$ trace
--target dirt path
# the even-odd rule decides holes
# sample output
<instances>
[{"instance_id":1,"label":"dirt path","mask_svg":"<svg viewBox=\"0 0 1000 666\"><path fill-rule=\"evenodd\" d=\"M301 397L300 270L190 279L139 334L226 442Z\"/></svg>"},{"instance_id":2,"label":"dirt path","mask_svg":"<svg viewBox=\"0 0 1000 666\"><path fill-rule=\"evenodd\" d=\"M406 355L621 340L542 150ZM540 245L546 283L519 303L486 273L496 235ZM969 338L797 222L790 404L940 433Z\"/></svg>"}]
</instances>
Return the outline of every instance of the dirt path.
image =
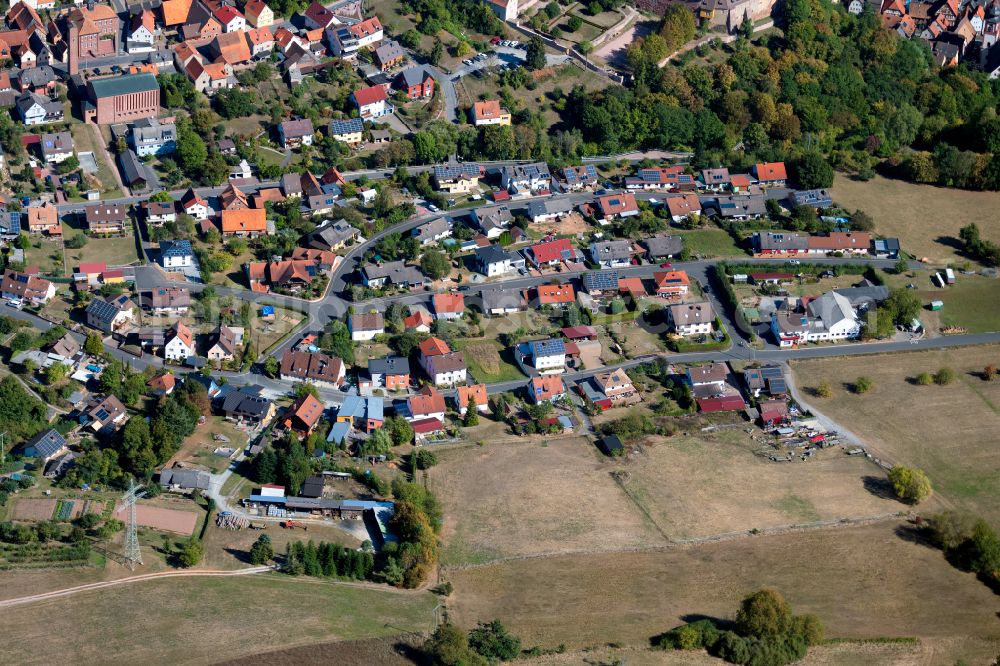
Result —
<instances>
[{"instance_id":1,"label":"dirt path","mask_svg":"<svg viewBox=\"0 0 1000 666\"><path fill-rule=\"evenodd\" d=\"M249 575L271 571L271 567L261 566L232 571L205 570L195 571L162 572L146 574L113 580L93 583L22 597L4 600L0 601L0 608L4 608L68 596L82 592L97 590L115 586L162 578L208 576L234 576Z\"/></svg>"}]
</instances>

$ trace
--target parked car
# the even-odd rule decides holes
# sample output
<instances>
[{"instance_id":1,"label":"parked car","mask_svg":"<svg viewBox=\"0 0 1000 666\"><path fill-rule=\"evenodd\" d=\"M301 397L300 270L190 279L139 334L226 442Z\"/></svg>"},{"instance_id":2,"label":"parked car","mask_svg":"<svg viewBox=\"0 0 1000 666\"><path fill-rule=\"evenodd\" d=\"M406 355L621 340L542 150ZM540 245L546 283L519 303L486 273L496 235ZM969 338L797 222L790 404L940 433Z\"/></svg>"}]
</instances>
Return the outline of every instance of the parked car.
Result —
<instances>
[{"instance_id":1,"label":"parked car","mask_svg":"<svg viewBox=\"0 0 1000 666\"><path fill-rule=\"evenodd\" d=\"M660 267L663 268L670 268L672 267L672 263L668 261L662 263Z\"/></svg>"},{"instance_id":2,"label":"parked car","mask_svg":"<svg viewBox=\"0 0 1000 666\"><path fill-rule=\"evenodd\" d=\"M472 64L472 60L468 59L464 60L463 59L463 64L467 66L471 66Z\"/></svg>"},{"instance_id":3,"label":"parked car","mask_svg":"<svg viewBox=\"0 0 1000 666\"><path fill-rule=\"evenodd\" d=\"M496 36L492 38L491 37L490 42L492 45L496 45L501 42L501 38Z\"/></svg>"},{"instance_id":4,"label":"parked car","mask_svg":"<svg viewBox=\"0 0 1000 666\"><path fill-rule=\"evenodd\" d=\"M795 259L789 259L788 262L791 265L800 265L802 261Z\"/></svg>"}]
</instances>

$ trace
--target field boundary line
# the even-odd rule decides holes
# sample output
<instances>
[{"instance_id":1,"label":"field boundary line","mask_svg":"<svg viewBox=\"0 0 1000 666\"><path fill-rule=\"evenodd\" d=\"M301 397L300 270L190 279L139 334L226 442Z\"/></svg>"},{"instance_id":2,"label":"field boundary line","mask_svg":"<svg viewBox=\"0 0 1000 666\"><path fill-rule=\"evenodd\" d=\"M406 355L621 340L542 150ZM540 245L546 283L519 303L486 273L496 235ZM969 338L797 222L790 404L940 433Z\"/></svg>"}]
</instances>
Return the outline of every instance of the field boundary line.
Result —
<instances>
[{"instance_id":1,"label":"field boundary line","mask_svg":"<svg viewBox=\"0 0 1000 666\"><path fill-rule=\"evenodd\" d=\"M799 532L814 531L870 525L885 522L896 522L910 516L909 512L901 511L871 516L835 519L811 523L795 524L709 535L683 540L671 540L666 545L608 549L582 549L498 558L488 562L452 565L441 565L441 570L445 572L449 570L472 570L510 562L571 556L592 556L610 554L643 553L652 553L665 552L676 549L747 538L779 536Z\"/></svg>"}]
</instances>

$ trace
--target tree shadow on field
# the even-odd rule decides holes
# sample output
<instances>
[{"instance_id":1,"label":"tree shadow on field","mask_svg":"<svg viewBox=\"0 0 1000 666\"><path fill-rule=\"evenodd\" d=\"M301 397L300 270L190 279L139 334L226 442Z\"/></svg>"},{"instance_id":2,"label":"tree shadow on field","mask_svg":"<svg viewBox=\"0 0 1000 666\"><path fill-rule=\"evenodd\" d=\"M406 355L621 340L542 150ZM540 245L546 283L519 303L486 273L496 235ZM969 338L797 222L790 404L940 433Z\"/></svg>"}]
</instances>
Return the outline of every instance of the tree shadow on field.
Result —
<instances>
[{"instance_id":1,"label":"tree shadow on field","mask_svg":"<svg viewBox=\"0 0 1000 666\"><path fill-rule=\"evenodd\" d=\"M250 564L249 552L244 550L230 547L225 547L224 550L227 553L232 556L240 562L246 564Z\"/></svg>"},{"instance_id":2,"label":"tree shadow on field","mask_svg":"<svg viewBox=\"0 0 1000 666\"><path fill-rule=\"evenodd\" d=\"M965 246L963 242L960 238L949 236L939 236L934 239L934 242L943 245L964 254Z\"/></svg>"},{"instance_id":3,"label":"tree shadow on field","mask_svg":"<svg viewBox=\"0 0 1000 666\"><path fill-rule=\"evenodd\" d=\"M393 644L392 648L395 653L415 664L429 664L430 660L427 654L417 645L400 640Z\"/></svg>"},{"instance_id":4,"label":"tree shadow on field","mask_svg":"<svg viewBox=\"0 0 1000 666\"><path fill-rule=\"evenodd\" d=\"M897 537L906 542L922 546L940 552L940 549L927 537L922 529L916 525L907 523L899 525L894 530Z\"/></svg>"},{"instance_id":5,"label":"tree shadow on field","mask_svg":"<svg viewBox=\"0 0 1000 666\"><path fill-rule=\"evenodd\" d=\"M882 499L897 500L896 494L891 482L887 478L870 475L865 475L862 479L863 487L871 494Z\"/></svg>"}]
</instances>

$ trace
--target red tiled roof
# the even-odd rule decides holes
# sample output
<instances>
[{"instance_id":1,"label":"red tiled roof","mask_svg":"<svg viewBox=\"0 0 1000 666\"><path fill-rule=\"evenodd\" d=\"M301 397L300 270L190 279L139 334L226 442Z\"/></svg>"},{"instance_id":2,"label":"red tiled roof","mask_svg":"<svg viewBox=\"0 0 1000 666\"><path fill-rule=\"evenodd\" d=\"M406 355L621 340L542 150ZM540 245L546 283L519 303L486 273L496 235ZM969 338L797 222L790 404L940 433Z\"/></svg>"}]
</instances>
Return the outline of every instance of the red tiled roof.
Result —
<instances>
[{"instance_id":1,"label":"red tiled roof","mask_svg":"<svg viewBox=\"0 0 1000 666\"><path fill-rule=\"evenodd\" d=\"M435 294L432 299L435 313L458 313L463 312L465 308L464 299L464 295L460 293L448 293L444 294Z\"/></svg>"},{"instance_id":2,"label":"red tiled roof","mask_svg":"<svg viewBox=\"0 0 1000 666\"><path fill-rule=\"evenodd\" d=\"M419 419L414 421L410 424L416 434L426 434L443 430L443 424L438 418L427 418L425 419Z\"/></svg>"},{"instance_id":3,"label":"red tiled roof","mask_svg":"<svg viewBox=\"0 0 1000 666\"><path fill-rule=\"evenodd\" d=\"M575 292L572 285L567 284L565 285L539 285L537 288L538 300L541 305L552 304L566 304L575 302Z\"/></svg>"},{"instance_id":4,"label":"red tiled roof","mask_svg":"<svg viewBox=\"0 0 1000 666\"><path fill-rule=\"evenodd\" d=\"M353 96L356 102L360 106L366 106L377 102L386 100L385 90L380 86L372 86L354 91Z\"/></svg>"},{"instance_id":5,"label":"red tiled roof","mask_svg":"<svg viewBox=\"0 0 1000 666\"><path fill-rule=\"evenodd\" d=\"M564 253L573 253L573 249L568 239L559 239L557 240L538 244L530 248L533 255L538 263L546 263L559 260L564 258Z\"/></svg>"},{"instance_id":6,"label":"red tiled roof","mask_svg":"<svg viewBox=\"0 0 1000 666\"><path fill-rule=\"evenodd\" d=\"M774 163L759 163L755 165L755 172L759 181L766 181L787 180L786 165L782 162L776 162Z\"/></svg>"},{"instance_id":7,"label":"red tiled roof","mask_svg":"<svg viewBox=\"0 0 1000 666\"><path fill-rule=\"evenodd\" d=\"M422 355L426 357L431 356L445 354L449 353L451 351L447 343L440 339L435 337L430 337L420 343L419 348Z\"/></svg>"}]
</instances>

